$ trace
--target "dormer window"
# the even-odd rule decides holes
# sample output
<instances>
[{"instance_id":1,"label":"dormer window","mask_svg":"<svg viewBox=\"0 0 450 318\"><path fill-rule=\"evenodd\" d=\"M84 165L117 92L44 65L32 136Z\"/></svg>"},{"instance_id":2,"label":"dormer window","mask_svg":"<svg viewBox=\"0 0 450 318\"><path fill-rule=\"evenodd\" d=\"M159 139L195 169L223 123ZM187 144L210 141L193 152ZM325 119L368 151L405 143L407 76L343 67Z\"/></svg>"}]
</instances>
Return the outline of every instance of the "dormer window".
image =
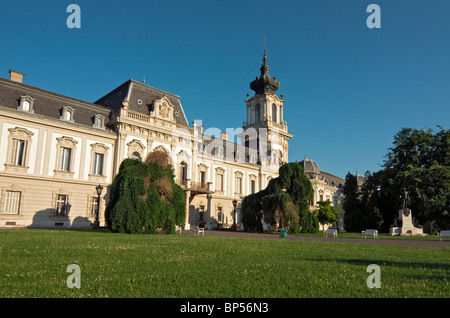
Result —
<instances>
[{"instance_id":1,"label":"dormer window","mask_svg":"<svg viewBox=\"0 0 450 318\"><path fill-rule=\"evenodd\" d=\"M68 106L63 106L62 110L62 114L60 118L60 119L65 121L74 122L73 118L74 110L74 109Z\"/></svg>"},{"instance_id":2,"label":"dormer window","mask_svg":"<svg viewBox=\"0 0 450 318\"><path fill-rule=\"evenodd\" d=\"M34 99L29 96L21 96L20 100L20 104L18 108L18 110L26 112L34 113L33 105L34 103Z\"/></svg>"},{"instance_id":3,"label":"dormer window","mask_svg":"<svg viewBox=\"0 0 450 318\"><path fill-rule=\"evenodd\" d=\"M102 115L98 114L94 116L94 122L93 126L94 128L105 129L105 117Z\"/></svg>"}]
</instances>

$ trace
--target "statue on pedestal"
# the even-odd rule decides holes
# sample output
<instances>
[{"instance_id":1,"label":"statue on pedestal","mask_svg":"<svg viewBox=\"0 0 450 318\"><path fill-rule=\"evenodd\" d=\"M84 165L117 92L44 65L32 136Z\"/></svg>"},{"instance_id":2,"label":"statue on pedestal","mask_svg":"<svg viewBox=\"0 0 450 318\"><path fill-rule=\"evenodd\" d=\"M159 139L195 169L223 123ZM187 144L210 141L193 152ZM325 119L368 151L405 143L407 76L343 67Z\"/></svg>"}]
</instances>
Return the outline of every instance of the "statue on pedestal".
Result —
<instances>
[{"instance_id":1,"label":"statue on pedestal","mask_svg":"<svg viewBox=\"0 0 450 318\"><path fill-rule=\"evenodd\" d=\"M409 201L409 194L406 189L407 188L403 188L403 192L402 196L403 200L403 205L402 209L405 216L409 216L410 212L410 211L407 206Z\"/></svg>"},{"instance_id":2,"label":"statue on pedestal","mask_svg":"<svg viewBox=\"0 0 450 318\"><path fill-rule=\"evenodd\" d=\"M391 227L390 231L391 235L423 235L423 227L417 224L417 221L412 218L411 210L408 207L409 202L410 198L408 191L404 187L401 197L403 201L402 203L402 207L399 211L399 217L395 221L395 222Z\"/></svg>"}]
</instances>

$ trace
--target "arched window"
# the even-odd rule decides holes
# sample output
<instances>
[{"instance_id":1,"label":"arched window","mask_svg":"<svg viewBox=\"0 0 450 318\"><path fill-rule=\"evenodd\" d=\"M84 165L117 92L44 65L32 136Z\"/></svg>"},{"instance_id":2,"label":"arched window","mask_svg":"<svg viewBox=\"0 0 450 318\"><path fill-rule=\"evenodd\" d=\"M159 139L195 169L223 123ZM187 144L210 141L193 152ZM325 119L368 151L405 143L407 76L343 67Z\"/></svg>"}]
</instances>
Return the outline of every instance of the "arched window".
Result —
<instances>
[{"instance_id":1,"label":"arched window","mask_svg":"<svg viewBox=\"0 0 450 318\"><path fill-rule=\"evenodd\" d=\"M141 155L137 152L133 152L130 157L130 158L134 160L138 160L140 163L142 160Z\"/></svg>"},{"instance_id":2,"label":"arched window","mask_svg":"<svg viewBox=\"0 0 450 318\"><path fill-rule=\"evenodd\" d=\"M260 106L258 103L255 108L255 122L259 122L260 120L260 112L261 114Z\"/></svg>"},{"instance_id":3,"label":"arched window","mask_svg":"<svg viewBox=\"0 0 450 318\"><path fill-rule=\"evenodd\" d=\"M277 113L277 108L275 104L272 104L272 120L273 122L277 122L278 124Z\"/></svg>"},{"instance_id":4,"label":"arched window","mask_svg":"<svg viewBox=\"0 0 450 318\"><path fill-rule=\"evenodd\" d=\"M180 163L180 179L183 180L187 180L187 166L186 161L185 163L184 161Z\"/></svg>"}]
</instances>

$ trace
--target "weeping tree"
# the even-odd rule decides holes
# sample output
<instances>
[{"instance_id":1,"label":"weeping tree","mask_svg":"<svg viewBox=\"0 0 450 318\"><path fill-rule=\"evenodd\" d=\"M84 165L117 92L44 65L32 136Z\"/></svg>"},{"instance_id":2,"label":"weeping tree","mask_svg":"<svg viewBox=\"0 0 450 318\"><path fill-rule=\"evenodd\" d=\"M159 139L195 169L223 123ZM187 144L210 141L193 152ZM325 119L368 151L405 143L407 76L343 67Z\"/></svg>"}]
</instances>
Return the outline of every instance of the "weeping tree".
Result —
<instances>
[{"instance_id":1,"label":"weeping tree","mask_svg":"<svg viewBox=\"0 0 450 318\"><path fill-rule=\"evenodd\" d=\"M149 155L145 162L129 159L125 159L120 166L119 171L112 184L110 199L106 207L105 214L107 225L112 232L129 233L154 233L161 228L165 233L175 233L175 226L182 224L185 218L185 199L183 190L174 181L173 167L169 163L169 158L165 153L157 151Z\"/></svg>"},{"instance_id":2,"label":"weeping tree","mask_svg":"<svg viewBox=\"0 0 450 318\"><path fill-rule=\"evenodd\" d=\"M309 202L313 197L313 188L301 165L297 163L289 163L280 167L278 177L271 180L266 188L254 194L245 197L242 203L242 221L247 232L248 231L263 232L262 221L271 226L283 229L287 229L291 232L315 232L318 228L318 222L316 216L309 211Z\"/></svg>"}]
</instances>

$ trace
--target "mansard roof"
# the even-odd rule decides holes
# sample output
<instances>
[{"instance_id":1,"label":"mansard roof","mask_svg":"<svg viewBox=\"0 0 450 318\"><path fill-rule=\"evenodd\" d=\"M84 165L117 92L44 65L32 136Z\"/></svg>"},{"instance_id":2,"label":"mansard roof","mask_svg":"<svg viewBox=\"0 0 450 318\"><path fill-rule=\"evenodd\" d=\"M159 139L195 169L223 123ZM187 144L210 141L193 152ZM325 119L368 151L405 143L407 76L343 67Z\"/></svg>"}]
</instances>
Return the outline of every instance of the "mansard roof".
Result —
<instances>
[{"instance_id":1,"label":"mansard roof","mask_svg":"<svg viewBox=\"0 0 450 318\"><path fill-rule=\"evenodd\" d=\"M60 120L63 107L71 107L74 111L73 123L93 127L95 115L101 115L105 117L108 122L111 110L103 106L76 99L35 87L19 82L12 80L0 78L0 106L16 110L18 109L20 103L21 97L28 96L34 99L33 106L33 115L42 116ZM105 127L106 131L109 128Z\"/></svg>"},{"instance_id":2,"label":"mansard roof","mask_svg":"<svg viewBox=\"0 0 450 318\"><path fill-rule=\"evenodd\" d=\"M153 108L154 101L166 97L174 107L174 117L178 125L189 126L186 116L180 101L180 96L173 94L137 81L130 79L95 102L97 104L114 109L120 108L124 99L127 99L129 103L128 109L148 115Z\"/></svg>"}]
</instances>

